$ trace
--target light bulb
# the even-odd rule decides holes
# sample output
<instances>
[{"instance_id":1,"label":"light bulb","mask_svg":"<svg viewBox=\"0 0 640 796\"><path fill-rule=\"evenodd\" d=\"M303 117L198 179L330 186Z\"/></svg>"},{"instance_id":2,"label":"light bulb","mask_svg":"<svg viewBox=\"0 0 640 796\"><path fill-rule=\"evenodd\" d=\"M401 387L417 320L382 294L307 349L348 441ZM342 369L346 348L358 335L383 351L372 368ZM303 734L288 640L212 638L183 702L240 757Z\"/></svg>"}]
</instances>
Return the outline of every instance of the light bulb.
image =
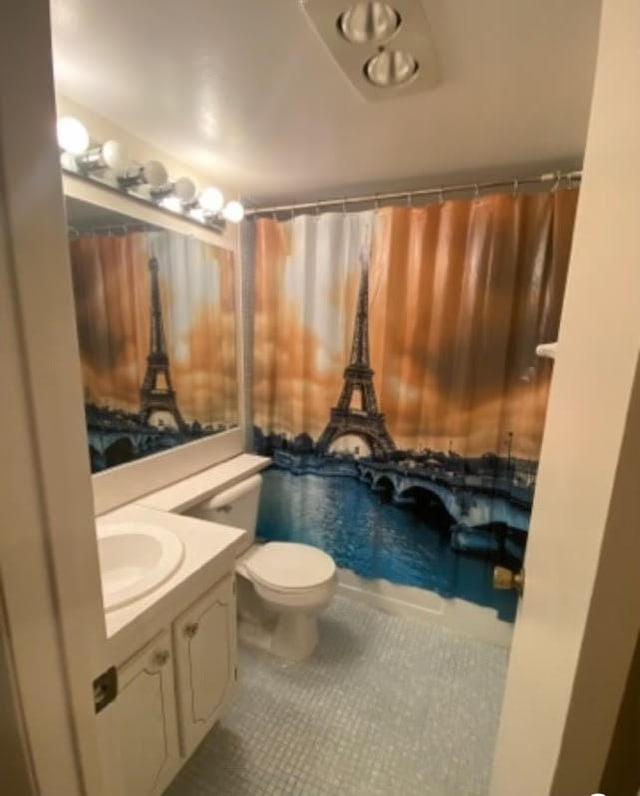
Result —
<instances>
[{"instance_id":1,"label":"light bulb","mask_svg":"<svg viewBox=\"0 0 640 796\"><path fill-rule=\"evenodd\" d=\"M192 208L189 212L190 217L202 224L206 223L207 216L204 210L199 207L195 207L197 208Z\"/></svg>"},{"instance_id":2,"label":"light bulb","mask_svg":"<svg viewBox=\"0 0 640 796\"><path fill-rule=\"evenodd\" d=\"M90 140L89 134L85 126L78 120L72 117L63 117L57 120L57 139L59 147L66 152L75 155L81 155L89 148Z\"/></svg>"},{"instance_id":3,"label":"light bulb","mask_svg":"<svg viewBox=\"0 0 640 796\"><path fill-rule=\"evenodd\" d=\"M235 223L239 223L244 217L244 207L239 201L233 200L226 204L223 210L223 215L226 220Z\"/></svg>"},{"instance_id":4,"label":"light bulb","mask_svg":"<svg viewBox=\"0 0 640 796\"><path fill-rule=\"evenodd\" d=\"M201 192L198 200L201 207L208 212L215 214L219 213L222 209L224 202L223 194L218 188L212 187L208 187Z\"/></svg>"},{"instance_id":5,"label":"light bulb","mask_svg":"<svg viewBox=\"0 0 640 796\"><path fill-rule=\"evenodd\" d=\"M144 179L149 185L152 188L158 189L166 185L168 181L168 174L163 164L158 161L152 161L147 162L143 167L142 171Z\"/></svg>"},{"instance_id":6,"label":"light bulb","mask_svg":"<svg viewBox=\"0 0 640 796\"><path fill-rule=\"evenodd\" d=\"M160 200L159 204L163 207L173 212L182 212L182 202L178 196L167 196Z\"/></svg>"},{"instance_id":7,"label":"light bulb","mask_svg":"<svg viewBox=\"0 0 640 796\"><path fill-rule=\"evenodd\" d=\"M101 156L106 166L119 174L124 174L129 166L130 161L128 153L124 145L114 140L109 140L101 147Z\"/></svg>"},{"instance_id":8,"label":"light bulb","mask_svg":"<svg viewBox=\"0 0 640 796\"><path fill-rule=\"evenodd\" d=\"M173 190L176 197L185 204L190 204L195 199L197 192L197 186L192 179L185 177L181 177L173 184Z\"/></svg>"},{"instance_id":9,"label":"light bulb","mask_svg":"<svg viewBox=\"0 0 640 796\"><path fill-rule=\"evenodd\" d=\"M78 166L76 156L66 151L61 154L60 160L63 169L69 171L78 172Z\"/></svg>"}]
</instances>

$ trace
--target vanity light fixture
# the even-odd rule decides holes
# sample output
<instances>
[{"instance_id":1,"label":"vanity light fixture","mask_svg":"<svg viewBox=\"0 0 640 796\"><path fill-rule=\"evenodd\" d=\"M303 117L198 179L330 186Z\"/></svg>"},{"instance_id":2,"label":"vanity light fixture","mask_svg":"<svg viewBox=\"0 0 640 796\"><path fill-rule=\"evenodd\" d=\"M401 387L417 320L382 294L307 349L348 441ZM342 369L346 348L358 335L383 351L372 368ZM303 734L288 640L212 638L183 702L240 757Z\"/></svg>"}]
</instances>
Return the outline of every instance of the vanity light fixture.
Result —
<instances>
[{"instance_id":1,"label":"vanity light fixture","mask_svg":"<svg viewBox=\"0 0 640 796\"><path fill-rule=\"evenodd\" d=\"M179 197L175 195L168 195L162 197L158 202L159 205L173 212L177 213L181 213L183 210L183 204Z\"/></svg>"},{"instance_id":2,"label":"vanity light fixture","mask_svg":"<svg viewBox=\"0 0 640 796\"><path fill-rule=\"evenodd\" d=\"M376 42L388 40L398 29L401 23L401 18L399 12L389 4L376 0L372 2L357 2L338 17L338 27L343 36L352 43L361 44L368 42Z\"/></svg>"},{"instance_id":3,"label":"vanity light fixture","mask_svg":"<svg viewBox=\"0 0 640 796\"><path fill-rule=\"evenodd\" d=\"M197 187L194 181L187 177L181 177L173 183L173 192L182 204L189 205L195 201L197 194Z\"/></svg>"},{"instance_id":4,"label":"vanity light fixture","mask_svg":"<svg viewBox=\"0 0 640 796\"><path fill-rule=\"evenodd\" d=\"M183 216L206 227L222 231L226 222L239 223L244 217L244 209L241 203L234 200L225 205L223 194L217 187L209 186L198 195L198 186L189 176L171 180L166 168L159 160L149 160L143 164L132 162L124 145L114 140L109 140L102 144L96 143L90 148L91 140L88 130L80 121L72 117L62 117L57 122L57 140L61 151L60 158L63 171L101 184L109 189L124 193L139 201L150 202L157 206Z\"/></svg>"},{"instance_id":5,"label":"vanity light fixture","mask_svg":"<svg viewBox=\"0 0 640 796\"><path fill-rule=\"evenodd\" d=\"M77 156L82 154L88 150L90 143L90 139L89 134L85 126L77 119L73 117L63 117L58 119L56 127L58 144L61 149L68 154Z\"/></svg>"},{"instance_id":6,"label":"vanity light fixture","mask_svg":"<svg viewBox=\"0 0 640 796\"><path fill-rule=\"evenodd\" d=\"M244 207L238 200L230 200L224 207L222 213L225 219L233 223L239 223L244 217Z\"/></svg>"},{"instance_id":7,"label":"vanity light fixture","mask_svg":"<svg viewBox=\"0 0 640 796\"><path fill-rule=\"evenodd\" d=\"M198 203L203 210L212 214L219 214L224 205L224 198L222 192L217 188L212 186L204 189L200 194L198 199Z\"/></svg>"},{"instance_id":8,"label":"vanity light fixture","mask_svg":"<svg viewBox=\"0 0 640 796\"><path fill-rule=\"evenodd\" d=\"M197 192L197 187L195 183L192 179L186 177L182 177L174 182L166 182L158 187L152 187L150 191L150 198L155 202L176 212L182 209L193 205Z\"/></svg>"},{"instance_id":9,"label":"vanity light fixture","mask_svg":"<svg viewBox=\"0 0 640 796\"><path fill-rule=\"evenodd\" d=\"M151 193L160 191L167 188L169 180L168 172L164 166L160 161L151 160L142 165L133 165L129 167L124 175L118 177L118 183L122 188L127 189L137 186L148 186ZM161 195L171 192L165 190Z\"/></svg>"},{"instance_id":10,"label":"vanity light fixture","mask_svg":"<svg viewBox=\"0 0 640 796\"><path fill-rule=\"evenodd\" d=\"M118 175L124 175L127 171L130 165L130 160L127 150L120 142L113 140L108 140L102 146L91 149L80 155L76 155L76 163L80 170L85 173L108 168Z\"/></svg>"}]
</instances>

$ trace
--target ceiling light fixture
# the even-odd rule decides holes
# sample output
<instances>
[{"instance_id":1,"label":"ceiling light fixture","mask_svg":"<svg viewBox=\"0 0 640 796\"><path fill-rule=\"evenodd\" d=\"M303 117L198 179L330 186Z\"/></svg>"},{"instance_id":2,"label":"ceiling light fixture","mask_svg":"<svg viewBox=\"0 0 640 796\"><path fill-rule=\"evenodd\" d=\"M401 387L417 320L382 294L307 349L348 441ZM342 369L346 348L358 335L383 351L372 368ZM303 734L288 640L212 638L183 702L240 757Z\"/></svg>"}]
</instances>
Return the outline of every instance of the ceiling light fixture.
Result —
<instances>
[{"instance_id":1,"label":"ceiling light fixture","mask_svg":"<svg viewBox=\"0 0 640 796\"><path fill-rule=\"evenodd\" d=\"M58 145L63 151L73 155L80 155L88 150L90 143L90 139L89 134L85 126L77 119L73 117L63 117L57 120L56 128Z\"/></svg>"},{"instance_id":2,"label":"ceiling light fixture","mask_svg":"<svg viewBox=\"0 0 640 796\"><path fill-rule=\"evenodd\" d=\"M414 78L419 68L418 63L411 53L400 50L390 50L382 49L379 53L367 61L364 67L364 72L368 80L376 86L384 88L404 85Z\"/></svg>"},{"instance_id":3,"label":"ceiling light fixture","mask_svg":"<svg viewBox=\"0 0 640 796\"><path fill-rule=\"evenodd\" d=\"M397 10L387 3L376 0L372 2L357 2L341 15L337 21L338 27L343 36L350 42L358 44L385 41L395 34L401 23L401 17Z\"/></svg>"}]
</instances>

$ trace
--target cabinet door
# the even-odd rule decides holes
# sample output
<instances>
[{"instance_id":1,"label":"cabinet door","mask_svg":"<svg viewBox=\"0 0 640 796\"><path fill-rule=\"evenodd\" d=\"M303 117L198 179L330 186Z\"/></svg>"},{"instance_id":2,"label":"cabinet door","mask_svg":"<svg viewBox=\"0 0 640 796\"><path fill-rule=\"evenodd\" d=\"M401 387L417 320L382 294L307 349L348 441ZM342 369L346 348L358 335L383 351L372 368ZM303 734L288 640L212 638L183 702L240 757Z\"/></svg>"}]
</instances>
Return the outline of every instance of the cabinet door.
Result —
<instances>
[{"instance_id":1,"label":"cabinet door","mask_svg":"<svg viewBox=\"0 0 640 796\"><path fill-rule=\"evenodd\" d=\"M221 716L235 689L236 677L236 603L234 576L228 576L195 603L174 622L174 645L176 657L178 699L180 722L181 749L185 756L189 755L207 732Z\"/></svg>"},{"instance_id":2,"label":"cabinet door","mask_svg":"<svg viewBox=\"0 0 640 796\"><path fill-rule=\"evenodd\" d=\"M175 775L180 766L175 701L174 675L169 631L164 631L150 644L119 668L119 692L115 705L117 709L123 775L126 796L154 796L161 793Z\"/></svg>"}]
</instances>

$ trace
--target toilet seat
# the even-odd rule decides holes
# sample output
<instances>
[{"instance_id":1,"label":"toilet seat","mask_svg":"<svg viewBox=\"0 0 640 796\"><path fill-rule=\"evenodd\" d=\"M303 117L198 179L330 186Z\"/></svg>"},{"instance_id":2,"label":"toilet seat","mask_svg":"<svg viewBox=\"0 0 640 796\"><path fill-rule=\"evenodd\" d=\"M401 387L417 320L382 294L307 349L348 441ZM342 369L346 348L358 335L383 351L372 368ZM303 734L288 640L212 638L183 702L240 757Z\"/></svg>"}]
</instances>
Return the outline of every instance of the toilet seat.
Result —
<instances>
[{"instance_id":1,"label":"toilet seat","mask_svg":"<svg viewBox=\"0 0 640 796\"><path fill-rule=\"evenodd\" d=\"M286 593L307 592L323 586L335 579L336 567L332 557L320 549L305 544L288 542L269 542L254 549L253 554L242 563L252 579L258 584L272 591Z\"/></svg>"}]
</instances>

